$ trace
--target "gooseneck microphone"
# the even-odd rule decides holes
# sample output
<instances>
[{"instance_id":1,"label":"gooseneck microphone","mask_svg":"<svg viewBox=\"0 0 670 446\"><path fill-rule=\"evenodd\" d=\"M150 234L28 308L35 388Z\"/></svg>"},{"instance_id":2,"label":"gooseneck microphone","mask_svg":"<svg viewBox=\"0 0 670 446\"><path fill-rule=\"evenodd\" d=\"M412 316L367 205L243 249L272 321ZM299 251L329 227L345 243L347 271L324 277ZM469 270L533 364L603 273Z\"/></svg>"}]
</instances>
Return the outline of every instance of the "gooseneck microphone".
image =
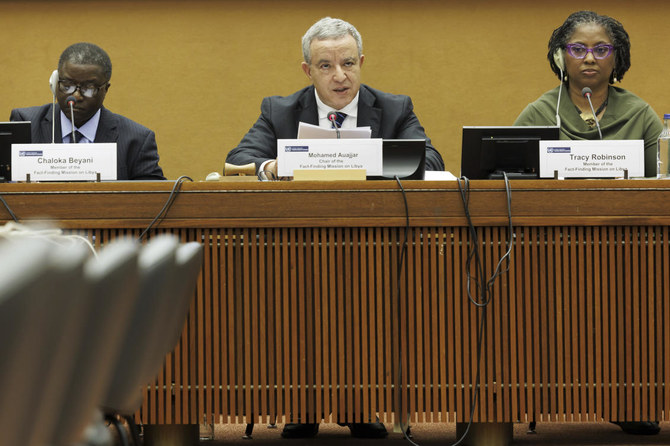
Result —
<instances>
[{"instance_id":1,"label":"gooseneck microphone","mask_svg":"<svg viewBox=\"0 0 670 446\"><path fill-rule=\"evenodd\" d=\"M328 113L327 118L332 124L336 131L336 135L337 139L340 139L340 130L336 120L337 118L337 113L333 111L332 111Z\"/></svg>"},{"instance_id":2,"label":"gooseneck microphone","mask_svg":"<svg viewBox=\"0 0 670 446\"><path fill-rule=\"evenodd\" d=\"M71 139L71 143L76 143L75 131L74 114L73 106L77 99L73 96L71 95L66 98L66 101L70 108L71 116L70 114L72 126Z\"/></svg>"},{"instance_id":3,"label":"gooseneck microphone","mask_svg":"<svg viewBox=\"0 0 670 446\"><path fill-rule=\"evenodd\" d=\"M587 100L589 104L593 114L595 121L599 134L601 140L603 139L601 130L597 116L591 100L592 92L592 90L588 87L584 87L581 92L581 93Z\"/></svg>"}]
</instances>

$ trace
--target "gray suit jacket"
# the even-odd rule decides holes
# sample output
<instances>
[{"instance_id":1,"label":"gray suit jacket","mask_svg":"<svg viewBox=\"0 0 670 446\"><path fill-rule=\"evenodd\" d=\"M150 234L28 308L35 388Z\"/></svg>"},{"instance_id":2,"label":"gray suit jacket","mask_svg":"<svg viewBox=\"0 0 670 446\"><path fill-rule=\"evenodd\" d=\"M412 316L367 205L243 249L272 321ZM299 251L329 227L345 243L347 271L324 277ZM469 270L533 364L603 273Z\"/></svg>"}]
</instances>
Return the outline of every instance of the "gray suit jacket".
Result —
<instances>
[{"instance_id":1,"label":"gray suit jacket","mask_svg":"<svg viewBox=\"0 0 670 446\"><path fill-rule=\"evenodd\" d=\"M264 98L261 105L261 114L257 121L236 147L229 152L226 161L233 164L241 165L255 162L257 169L264 161L276 158L277 139L292 139L297 137L298 123L302 122L318 125L318 112L313 86L309 86L287 97L274 96ZM426 139L426 170L444 170L444 164L441 156L432 145L414 112L412 102L408 96L385 93L361 84L358 108L358 126L371 126L373 138L398 139L406 139L417 138Z\"/></svg>"},{"instance_id":2,"label":"gray suit jacket","mask_svg":"<svg viewBox=\"0 0 670 446\"><path fill-rule=\"evenodd\" d=\"M96 143L117 143L117 180L165 180L162 170L158 163L159 159L156 140L154 132L143 126L127 118L111 112L103 107L101 113L95 140ZM31 138L33 143L50 143L52 139L52 103L41 106L13 109L10 116L10 121L31 121ZM55 113L55 129L54 142L62 143L60 109L56 104Z\"/></svg>"}]
</instances>

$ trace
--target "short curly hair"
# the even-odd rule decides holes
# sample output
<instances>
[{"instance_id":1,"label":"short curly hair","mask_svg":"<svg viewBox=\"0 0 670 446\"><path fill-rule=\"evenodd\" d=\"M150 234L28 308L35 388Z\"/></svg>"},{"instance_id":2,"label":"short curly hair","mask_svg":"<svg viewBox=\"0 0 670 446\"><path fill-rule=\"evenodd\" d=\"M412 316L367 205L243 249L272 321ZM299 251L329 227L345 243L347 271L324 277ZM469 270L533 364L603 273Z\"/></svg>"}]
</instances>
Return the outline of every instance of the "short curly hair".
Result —
<instances>
[{"instance_id":1,"label":"short curly hair","mask_svg":"<svg viewBox=\"0 0 670 446\"><path fill-rule=\"evenodd\" d=\"M614 52L615 62L613 71L610 76L609 82L614 84L614 79L622 80L624 75L630 67L630 41L629 36L620 22L610 17L598 14L591 11L578 11L570 15L560 27L554 30L548 44L548 59L552 70L561 80L561 71L554 61L554 55L557 51L565 50L566 45L578 26L586 24L596 24L602 26L612 41L614 48Z\"/></svg>"},{"instance_id":2,"label":"short curly hair","mask_svg":"<svg viewBox=\"0 0 670 446\"><path fill-rule=\"evenodd\" d=\"M83 65L95 65L100 66L107 81L111 80L112 70L112 63L107 53L100 47L94 44L86 42L79 42L71 45L64 50L59 59L58 67L60 70L66 62Z\"/></svg>"}]
</instances>

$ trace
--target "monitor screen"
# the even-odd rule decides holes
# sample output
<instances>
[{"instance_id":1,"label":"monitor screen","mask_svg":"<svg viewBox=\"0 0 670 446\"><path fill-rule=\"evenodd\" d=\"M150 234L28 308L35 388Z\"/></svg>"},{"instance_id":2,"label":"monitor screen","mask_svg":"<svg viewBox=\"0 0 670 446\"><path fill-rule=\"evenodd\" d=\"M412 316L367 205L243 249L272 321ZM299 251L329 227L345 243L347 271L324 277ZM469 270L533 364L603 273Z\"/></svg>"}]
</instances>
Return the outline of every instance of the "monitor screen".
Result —
<instances>
[{"instance_id":1,"label":"monitor screen","mask_svg":"<svg viewBox=\"0 0 670 446\"><path fill-rule=\"evenodd\" d=\"M559 128L555 126L512 126L490 127L473 127L463 126L463 132L461 162L461 175L471 179L501 179L504 171L509 178L523 178L534 179L539 178L539 140L559 140Z\"/></svg>"},{"instance_id":2,"label":"monitor screen","mask_svg":"<svg viewBox=\"0 0 670 446\"><path fill-rule=\"evenodd\" d=\"M30 122L24 121L16 122L0 122L0 181L9 181L11 177L11 145L17 143L31 143L31 137Z\"/></svg>"},{"instance_id":3,"label":"monitor screen","mask_svg":"<svg viewBox=\"0 0 670 446\"><path fill-rule=\"evenodd\" d=\"M382 143L382 170L383 172L381 176L369 176L366 178L375 180L388 179L393 179L397 176L399 179L412 180L423 180L425 176L425 163L426 143L426 139L384 139Z\"/></svg>"}]
</instances>

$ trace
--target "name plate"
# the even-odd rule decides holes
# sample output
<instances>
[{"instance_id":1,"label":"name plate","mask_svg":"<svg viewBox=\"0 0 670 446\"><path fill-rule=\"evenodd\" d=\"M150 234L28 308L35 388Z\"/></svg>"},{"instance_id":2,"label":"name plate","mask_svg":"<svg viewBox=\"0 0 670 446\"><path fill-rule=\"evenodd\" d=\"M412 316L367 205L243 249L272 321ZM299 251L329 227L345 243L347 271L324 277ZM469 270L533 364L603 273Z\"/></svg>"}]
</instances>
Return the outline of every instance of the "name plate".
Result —
<instances>
[{"instance_id":1,"label":"name plate","mask_svg":"<svg viewBox=\"0 0 670 446\"><path fill-rule=\"evenodd\" d=\"M349 138L345 139L279 139L277 145L278 177L293 176L293 170L316 169L320 170L341 169L364 169L368 175L382 175L382 139L354 139Z\"/></svg>"},{"instance_id":2,"label":"name plate","mask_svg":"<svg viewBox=\"0 0 670 446\"><path fill-rule=\"evenodd\" d=\"M117 180L117 156L116 143L64 144L37 144L13 144L11 151L11 181L25 181L30 174L30 181L95 181L99 172L101 180Z\"/></svg>"},{"instance_id":3,"label":"name plate","mask_svg":"<svg viewBox=\"0 0 670 446\"><path fill-rule=\"evenodd\" d=\"M539 178L554 178L554 171L558 171L558 176L564 178L613 178L624 176L624 170L628 170L628 177L644 177L644 140L545 140L539 142Z\"/></svg>"}]
</instances>

